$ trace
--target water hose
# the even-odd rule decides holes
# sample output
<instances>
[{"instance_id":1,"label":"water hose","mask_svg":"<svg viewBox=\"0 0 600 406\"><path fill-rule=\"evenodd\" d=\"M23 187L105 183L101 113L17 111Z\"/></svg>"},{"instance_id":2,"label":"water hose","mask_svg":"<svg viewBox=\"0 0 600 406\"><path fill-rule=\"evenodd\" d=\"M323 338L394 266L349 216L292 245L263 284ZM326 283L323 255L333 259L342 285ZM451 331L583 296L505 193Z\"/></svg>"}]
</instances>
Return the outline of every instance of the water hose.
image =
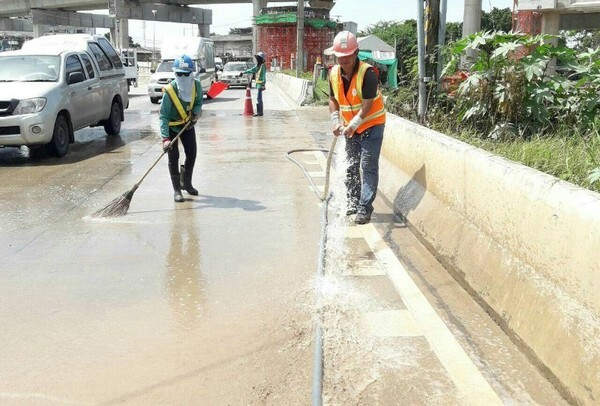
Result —
<instances>
[{"instance_id":1,"label":"water hose","mask_svg":"<svg viewBox=\"0 0 600 406\"><path fill-rule=\"evenodd\" d=\"M326 204L322 204L321 221L322 227L317 272L317 278L320 279L324 274L326 262L327 229L328 221L328 206L331 196L329 193L329 182L331 162L338 137L334 137L329 150L323 149L300 149L292 150L287 153L287 158L300 167L320 200ZM324 363L323 354L323 348L322 329L320 317L317 317L315 328L314 348L313 357L312 403L313 406L322 406L323 401L322 397L323 387L323 367ZM323 195L319 194L318 189L309 174L299 161L295 160L291 155L300 152L328 152L326 167L325 184ZM317 309L321 309L321 296L318 292L317 297Z\"/></svg>"}]
</instances>

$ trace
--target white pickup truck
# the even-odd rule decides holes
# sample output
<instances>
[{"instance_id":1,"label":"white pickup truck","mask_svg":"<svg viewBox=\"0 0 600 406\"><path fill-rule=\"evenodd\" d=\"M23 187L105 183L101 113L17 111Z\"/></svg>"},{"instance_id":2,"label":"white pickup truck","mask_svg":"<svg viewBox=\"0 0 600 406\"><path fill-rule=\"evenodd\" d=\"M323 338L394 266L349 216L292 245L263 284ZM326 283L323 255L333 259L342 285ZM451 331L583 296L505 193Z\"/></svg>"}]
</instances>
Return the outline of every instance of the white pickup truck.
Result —
<instances>
[{"instance_id":1,"label":"white pickup truck","mask_svg":"<svg viewBox=\"0 0 600 406\"><path fill-rule=\"evenodd\" d=\"M31 148L45 146L48 153L60 157L67 154L70 143L74 143L74 131L85 127L102 125L108 135L119 135L125 111L129 103L125 74L120 57L110 43L102 35L64 34L37 38L25 43L21 50L5 52L0 54L0 147L14 147L27 146Z\"/></svg>"}]
</instances>

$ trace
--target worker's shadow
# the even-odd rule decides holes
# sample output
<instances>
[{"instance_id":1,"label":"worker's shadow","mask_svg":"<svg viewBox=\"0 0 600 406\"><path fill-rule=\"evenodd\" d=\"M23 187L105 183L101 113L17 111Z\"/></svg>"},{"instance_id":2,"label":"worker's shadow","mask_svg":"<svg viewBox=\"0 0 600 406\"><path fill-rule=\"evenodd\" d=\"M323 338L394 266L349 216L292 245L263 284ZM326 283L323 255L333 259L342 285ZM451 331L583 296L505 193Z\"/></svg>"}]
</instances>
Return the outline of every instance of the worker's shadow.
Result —
<instances>
[{"instance_id":1,"label":"worker's shadow","mask_svg":"<svg viewBox=\"0 0 600 406\"><path fill-rule=\"evenodd\" d=\"M239 208L245 211L261 211L267 208L255 200L239 199L230 197L216 196L204 195L200 195L192 200L196 203L200 204L193 209L200 208L221 208L225 209L232 208Z\"/></svg>"},{"instance_id":2,"label":"worker's shadow","mask_svg":"<svg viewBox=\"0 0 600 406\"><path fill-rule=\"evenodd\" d=\"M399 189L393 203L393 207L394 213L404 221L406 220L411 211L414 211L419 205L424 196L427 188L426 173L426 168L424 164L418 171L414 173L411 179L403 186Z\"/></svg>"},{"instance_id":3,"label":"worker's shadow","mask_svg":"<svg viewBox=\"0 0 600 406\"><path fill-rule=\"evenodd\" d=\"M166 257L166 277L165 284L173 317L176 325L186 328L190 328L197 325L202 315L205 302L202 286L204 284L202 280L200 246L198 235L198 226L194 218L194 211L176 210L174 226L171 230L169 251Z\"/></svg>"}]
</instances>

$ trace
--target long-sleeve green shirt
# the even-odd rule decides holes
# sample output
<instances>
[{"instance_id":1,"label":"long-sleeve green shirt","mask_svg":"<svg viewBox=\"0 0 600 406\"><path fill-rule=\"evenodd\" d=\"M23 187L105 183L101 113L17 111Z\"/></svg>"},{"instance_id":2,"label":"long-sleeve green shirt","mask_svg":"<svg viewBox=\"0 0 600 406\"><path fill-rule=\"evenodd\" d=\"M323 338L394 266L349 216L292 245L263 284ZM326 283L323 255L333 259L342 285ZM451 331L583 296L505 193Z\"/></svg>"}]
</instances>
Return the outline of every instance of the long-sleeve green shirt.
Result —
<instances>
[{"instance_id":1,"label":"long-sleeve green shirt","mask_svg":"<svg viewBox=\"0 0 600 406\"><path fill-rule=\"evenodd\" d=\"M259 89L265 88L266 82L266 67L264 63L263 63L259 66L255 66L243 72L245 74L253 73L252 74L259 72L258 73L256 80L256 87Z\"/></svg>"},{"instance_id":2,"label":"long-sleeve green shirt","mask_svg":"<svg viewBox=\"0 0 600 406\"><path fill-rule=\"evenodd\" d=\"M159 114L160 116L160 126L161 136L164 138L169 138L169 128L178 133L181 130L182 126L177 126L169 127L169 122L173 121L177 121L181 119L178 111L175 107L168 94L164 92L161 106ZM199 80L195 79L196 92L196 96L192 110L192 113L197 115L201 112L203 99L203 91ZM190 102L186 102L180 99L181 103L186 112ZM171 84L178 95L176 82L174 79Z\"/></svg>"}]
</instances>

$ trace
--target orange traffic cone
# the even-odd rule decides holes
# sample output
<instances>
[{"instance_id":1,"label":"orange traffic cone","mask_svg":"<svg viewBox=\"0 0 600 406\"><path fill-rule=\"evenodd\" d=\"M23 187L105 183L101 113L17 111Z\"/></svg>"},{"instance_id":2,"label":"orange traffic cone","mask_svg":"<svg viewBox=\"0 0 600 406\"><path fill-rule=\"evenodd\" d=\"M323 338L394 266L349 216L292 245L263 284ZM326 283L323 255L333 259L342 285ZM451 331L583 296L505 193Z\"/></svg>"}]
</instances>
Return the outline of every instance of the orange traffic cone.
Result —
<instances>
[{"instance_id":1,"label":"orange traffic cone","mask_svg":"<svg viewBox=\"0 0 600 406\"><path fill-rule=\"evenodd\" d=\"M252 98L251 95L251 91L250 87L246 87L245 105L243 115L244 116L252 116L254 115Z\"/></svg>"}]
</instances>

